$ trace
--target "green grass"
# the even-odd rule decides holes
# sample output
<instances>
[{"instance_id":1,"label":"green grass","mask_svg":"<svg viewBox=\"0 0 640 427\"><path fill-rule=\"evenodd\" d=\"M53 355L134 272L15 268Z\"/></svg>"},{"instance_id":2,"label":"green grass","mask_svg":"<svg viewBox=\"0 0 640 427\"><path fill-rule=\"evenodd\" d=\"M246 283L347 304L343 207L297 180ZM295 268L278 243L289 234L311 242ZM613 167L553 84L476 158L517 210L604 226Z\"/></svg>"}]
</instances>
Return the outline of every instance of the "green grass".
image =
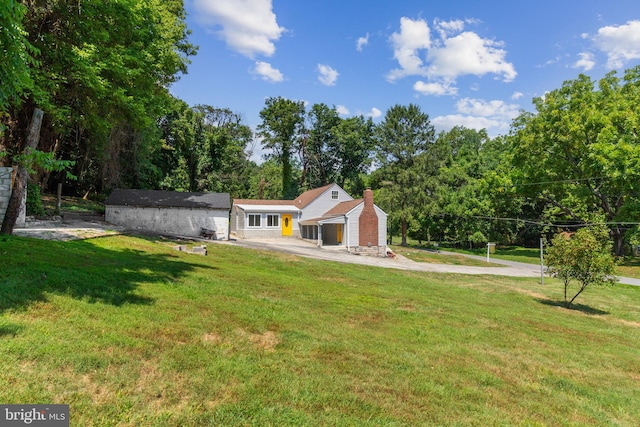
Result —
<instances>
[{"instance_id":1,"label":"green grass","mask_svg":"<svg viewBox=\"0 0 640 427\"><path fill-rule=\"evenodd\" d=\"M470 266L493 267L500 267L502 266L494 263L489 263L460 255L448 253L437 252L433 250L428 250L423 248L419 248L408 246L404 247L400 246L390 246L390 247L394 253L400 255L417 262L441 264L446 264Z\"/></svg>"},{"instance_id":2,"label":"green grass","mask_svg":"<svg viewBox=\"0 0 640 427\"><path fill-rule=\"evenodd\" d=\"M498 246L495 250L495 252L490 254L490 258L534 264L540 264L540 252L539 248L528 248L511 246L505 247ZM487 251L486 247L481 249L475 249L443 248L443 250L462 254L466 254L486 257Z\"/></svg>"},{"instance_id":3,"label":"green grass","mask_svg":"<svg viewBox=\"0 0 640 427\"><path fill-rule=\"evenodd\" d=\"M62 196L61 201L61 210L64 211L82 213L99 213L103 214L105 211L104 203L97 201L75 197ZM56 195L42 195L42 204L46 211L51 213L55 211L57 200Z\"/></svg>"},{"instance_id":4,"label":"green grass","mask_svg":"<svg viewBox=\"0 0 640 427\"><path fill-rule=\"evenodd\" d=\"M636 426L640 415L640 288L625 286L587 289L573 311L560 307L562 285L550 279L541 287L535 279L416 273L321 261L212 243L207 257L172 251L169 242L145 238L119 236L64 243L0 236L3 264L0 270L0 401L4 403L69 403L72 426L319 425L326 426L505 425L603 425Z\"/></svg>"}]
</instances>

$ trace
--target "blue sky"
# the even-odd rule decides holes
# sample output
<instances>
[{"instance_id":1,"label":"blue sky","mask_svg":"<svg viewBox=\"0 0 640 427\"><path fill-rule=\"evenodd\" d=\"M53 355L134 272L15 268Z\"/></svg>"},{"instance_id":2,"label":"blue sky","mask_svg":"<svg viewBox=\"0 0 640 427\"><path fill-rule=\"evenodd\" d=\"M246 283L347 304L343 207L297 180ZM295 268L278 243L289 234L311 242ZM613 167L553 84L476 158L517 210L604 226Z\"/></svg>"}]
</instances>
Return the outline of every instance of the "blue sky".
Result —
<instances>
[{"instance_id":1,"label":"blue sky","mask_svg":"<svg viewBox=\"0 0 640 427\"><path fill-rule=\"evenodd\" d=\"M370 116L377 124L392 105L418 104L439 131L458 125L479 129L486 128L491 136L507 133L511 120L522 110L533 111L531 100L584 73L597 80L613 69L622 77L624 70L640 64L640 2L636 0L473 1L359 0L185 0L192 42L200 47L187 72L170 90L190 105L203 104L229 109L242 115L245 123L255 129L266 98L279 96L312 104L321 103L336 107L343 118L358 115Z\"/></svg>"}]
</instances>

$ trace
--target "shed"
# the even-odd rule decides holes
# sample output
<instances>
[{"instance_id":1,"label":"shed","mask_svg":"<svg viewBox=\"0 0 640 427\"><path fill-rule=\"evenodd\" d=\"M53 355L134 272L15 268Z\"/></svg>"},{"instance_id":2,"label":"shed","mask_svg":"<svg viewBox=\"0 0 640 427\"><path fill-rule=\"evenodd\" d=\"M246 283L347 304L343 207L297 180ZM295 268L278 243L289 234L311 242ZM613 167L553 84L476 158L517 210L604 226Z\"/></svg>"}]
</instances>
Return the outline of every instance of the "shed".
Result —
<instances>
[{"instance_id":1,"label":"shed","mask_svg":"<svg viewBox=\"0 0 640 427\"><path fill-rule=\"evenodd\" d=\"M212 231L214 239L227 240L229 235L229 216L231 205L229 193L183 192L152 190L115 189L105 201L105 220L109 223L135 229L182 236L197 237L201 235L203 229Z\"/></svg>"}]
</instances>

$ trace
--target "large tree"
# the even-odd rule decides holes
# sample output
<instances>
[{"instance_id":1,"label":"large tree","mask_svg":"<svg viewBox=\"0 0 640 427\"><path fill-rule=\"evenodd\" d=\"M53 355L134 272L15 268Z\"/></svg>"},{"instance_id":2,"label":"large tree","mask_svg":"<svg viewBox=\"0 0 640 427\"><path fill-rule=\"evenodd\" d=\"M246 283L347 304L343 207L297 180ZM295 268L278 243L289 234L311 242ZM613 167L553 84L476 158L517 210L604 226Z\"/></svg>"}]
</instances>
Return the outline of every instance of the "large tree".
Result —
<instances>
[{"instance_id":1,"label":"large tree","mask_svg":"<svg viewBox=\"0 0 640 427\"><path fill-rule=\"evenodd\" d=\"M514 122L512 145L515 183L521 194L531 198L537 198L546 204L545 219L549 221L571 221L577 224L585 223L593 212L603 215L613 234L615 255L624 254L625 221L637 222L640 180L640 143L638 131L640 127L638 108L640 101L640 66L627 71L622 80L613 71L600 80L597 88L588 76L580 75L577 79L565 82L562 87L534 100L536 114L524 113Z\"/></svg>"},{"instance_id":2,"label":"large tree","mask_svg":"<svg viewBox=\"0 0 640 427\"><path fill-rule=\"evenodd\" d=\"M417 105L411 104L407 106L395 105L387 111L384 119L376 128L377 159L380 169L379 180L381 187L378 193L378 200L386 209L392 218L397 218L401 226L401 243L404 247L407 243L407 226L419 207L424 204L427 197L422 184L428 173L425 167L429 163L416 160L432 146L435 140L435 131L427 114L422 112Z\"/></svg>"},{"instance_id":3,"label":"large tree","mask_svg":"<svg viewBox=\"0 0 640 427\"><path fill-rule=\"evenodd\" d=\"M241 116L225 108L217 108L201 104L190 109L184 102L177 100L175 109L161 120L161 127L163 134L163 147L161 154L162 179L161 187L181 191L197 191L228 192L234 197L246 197L249 190L249 185L246 179L247 172L255 166L247 157L246 149L253 136L250 128L242 123Z\"/></svg>"},{"instance_id":4,"label":"large tree","mask_svg":"<svg viewBox=\"0 0 640 427\"><path fill-rule=\"evenodd\" d=\"M164 112L170 100L168 88L186 68L189 56L196 52L188 42L184 8L181 0L123 0L111 1L87 0L80 2L73 0L28 0L23 2L28 9L22 22L28 41L40 52L29 71L33 82L20 100L11 103L5 122L9 128L2 141L11 156L18 154L24 145L28 121L34 108L41 108L45 113L39 146L42 151L55 153L59 157L76 160L75 173L79 178L78 184L82 189L142 185L150 167L147 159L159 146L160 137L156 130L156 121Z\"/></svg>"},{"instance_id":5,"label":"large tree","mask_svg":"<svg viewBox=\"0 0 640 427\"><path fill-rule=\"evenodd\" d=\"M295 101L279 97L272 98L265 100L265 106L260 112L262 123L257 126L258 135L262 140L263 147L272 151L266 156L278 161L282 168L282 186L281 199L293 199L298 192L293 180L293 154L298 147L304 134L305 107L303 101Z\"/></svg>"}]
</instances>

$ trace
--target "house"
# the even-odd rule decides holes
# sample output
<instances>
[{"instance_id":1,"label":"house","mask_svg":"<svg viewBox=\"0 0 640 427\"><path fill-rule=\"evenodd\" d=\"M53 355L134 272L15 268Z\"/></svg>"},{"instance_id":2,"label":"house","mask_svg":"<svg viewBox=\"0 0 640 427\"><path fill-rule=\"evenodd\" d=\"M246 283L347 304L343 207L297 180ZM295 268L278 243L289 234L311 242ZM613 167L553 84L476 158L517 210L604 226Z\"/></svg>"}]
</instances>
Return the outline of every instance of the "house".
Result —
<instances>
[{"instance_id":1,"label":"house","mask_svg":"<svg viewBox=\"0 0 640 427\"><path fill-rule=\"evenodd\" d=\"M199 237L205 229L213 239L224 240L228 239L229 229L230 195L225 193L182 192L166 191L117 189L112 192L105 202L105 220L109 223L135 229L181 236Z\"/></svg>"},{"instance_id":2,"label":"house","mask_svg":"<svg viewBox=\"0 0 640 427\"><path fill-rule=\"evenodd\" d=\"M294 200L258 200L234 199L231 213L231 233L238 238L246 239L283 238L293 237L312 241L319 246L342 246L350 252L375 254L386 256L387 213L374 204L372 189L365 190L363 199L354 199L337 184L330 184L304 193Z\"/></svg>"}]
</instances>

